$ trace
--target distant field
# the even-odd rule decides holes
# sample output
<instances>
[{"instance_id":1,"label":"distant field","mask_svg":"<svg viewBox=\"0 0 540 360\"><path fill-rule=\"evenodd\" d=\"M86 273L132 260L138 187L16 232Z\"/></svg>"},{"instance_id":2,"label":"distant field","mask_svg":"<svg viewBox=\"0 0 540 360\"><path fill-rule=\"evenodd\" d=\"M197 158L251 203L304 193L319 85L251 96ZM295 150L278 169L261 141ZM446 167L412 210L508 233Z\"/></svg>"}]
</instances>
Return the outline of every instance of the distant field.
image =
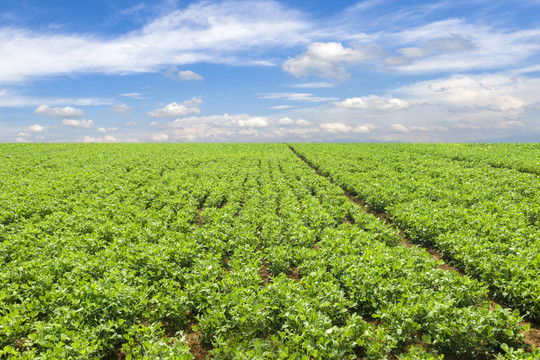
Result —
<instances>
[{"instance_id":1,"label":"distant field","mask_svg":"<svg viewBox=\"0 0 540 360\"><path fill-rule=\"evenodd\" d=\"M540 333L540 144L39 144L0 144L0 359L386 359L540 359Z\"/></svg>"}]
</instances>

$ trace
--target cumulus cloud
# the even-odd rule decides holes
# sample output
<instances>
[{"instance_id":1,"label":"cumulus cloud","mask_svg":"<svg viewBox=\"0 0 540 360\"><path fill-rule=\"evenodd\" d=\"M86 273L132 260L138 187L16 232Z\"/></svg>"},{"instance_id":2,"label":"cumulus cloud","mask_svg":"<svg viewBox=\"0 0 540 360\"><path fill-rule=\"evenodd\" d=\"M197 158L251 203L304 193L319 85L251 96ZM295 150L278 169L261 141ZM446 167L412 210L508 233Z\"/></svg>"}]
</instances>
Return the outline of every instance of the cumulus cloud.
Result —
<instances>
[{"instance_id":1,"label":"cumulus cloud","mask_svg":"<svg viewBox=\"0 0 540 360\"><path fill-rule=\"evenodd\" d=\"M167 117L184 116L193 113L199 114L201 111L197 106L202 104L202 99L194 98L180 103L174 102L169 104L162 108L147 112L147 115L151 117Z\"/></svg>"},{"instance_id":2,"label":"cumulus cloud","mask_svg":"<svg viewBox=\"0 0 540 360\"><path fill-rule=\"evenodd\" d=\"M416 103L437 105L444 106L450 109L460 109L466 111L470 111L474 109L480 110L503 111L514 111L521 110L527 105L535 101L531 96L531 92L540 90L540 80L532 80L499 74L491 75L456 75L451 77L419 82L396 89L395 91Z\"/></svg>"},{"instance_id":3,"label":"cumulus cloud","mask_svg":"<svg viewBox=\"0 0 540 360\"><path fill-rule=\"evenodd\" d=\"M201 98L193 97L190 99L186 100L180 103L187 106L198 106L202 105L203 101Z\"/></svg>"},{"instance_id":4,"label":"cumulus cloud","mask_svg":"<svg viewBox=\"0 0 540 360\"><path fill-rule=\"evenodd\" d=\"M357 64L379 57L381 54L380 50L373 48L369 48L353 47L355 48L344 47L340 42L315 42L308 46L308 50L301 54L284 62L282 67L284 71L288 72L297 77L302 77L310 75L315 75L327 78L333 78L339 80L344 80L350 76L347 72L344 64Z\"/></svg>"},{"instance_id":5,"label":"cumulus cloud","mask_svg":"<svg viewBox=\"0 0 540 360\"><path fill-rule=\"evenodd\" d=\"M84 137L83 142L88 143L112 143L119 142L119 140L115 137L111 135L107 135L107 136L100 138L96 138L88 136L85 136L85 139Z\"/></svg>"},{"instance_id":6,"label":"cumulus cloud","mask_svg":"<svg viewBox=\"0 0 540 360\"><path fill-rule=\"evenodd\" d=\"M321 102L336 100L336 98L332 97L321 97L315 96L310 93L284 92L282 93L267 93L259 94L259 98L264 99L276 99L293 101L308 102L310 103Z\"/></svg>"},{"instance_id":7,"label":"cumulus cloud","mask_svg":"<svg viewBox=\"0 0 540 360\"><path fill-rule=\"evenodd\" d=\"M129 106L124 104L120 104L118 105L117 105L110 107L110 110L116 113L124 116L128 116L129 115L129 111L133 108Z\"/></svg>"},{"instance_id":8,"label":"cumulus cloud","mask_svg":"<svg viewBox=\"0 0 540 360\"><path fill-rule=\"evenodd\" d=\"M46 129L46 128L38 124L35 124L28 127L27 130L28 131L36 133L40 133L45 131Z\"/></svg>"},{"instance_id":9,"label":"cumulus cloud","mask_svg":"<svg viewBox=\"0 0 540 360\"><path fill-rule=\"evenodd\" d=\"M300 119L296 121L296 124L300 126L307 127L307 126L311 126L311 122L304 119Z\"/></svg>"},{"instance_id":10,"label":"cumulus cloud","mask_svg":"<svg viewBox=\"0 0 540 360\"><path fill-rule=\"evenodd\" d=\"M370 95L371 96L361 97L348 98L343 101L333 103L337 106L352 109L363 109L388 110L398 110L407 108L411 105L407 101L397 98L389 98Z\"/></svg>"},{"instance_id":11,"label":"cumulus cloud","mask_svg":"<svg viewBox=\"0 0 540 360\"><path fill-rule=\"evenodd\" d=\"M281 118L276 122L280 125L290 125L294 124L294 120L288 117L285 117Z\"/></svg>"},{"instance_id":12,"label":"cumulus cloud","mask_svg":"<svg viewBox=\"0 0 540 360\"><path fill-rule=\"evenodd\" d=\"M152 140L158 142L163 142L168 140L169 139L169 135L165 133L158 133L160 134L155 134L152 136Z\"/></svg>"},{"instance_id":13,"label":"cumulus cloud","mask_svg":"<svg viewBox=\"0 0 540 360\"><path fill-rule=\"evenodd\" d=\"M177 119L172 122L167 124L168 127L177 128L183 127L187 123L200 123L211 124L220 127L249 127L260 128L269 126L270 123L267 117L253 116L246 114L230 115L226 113L222 115L200 116L195 116Z\"/></svg>"},{"instance_id":14,"label":"cumulus cloud","mask_svg":"<svg viewBox=\"0 0 540 360\"><path fill-rule=\"evenodd\" d=\"M355 127L352 131L356 133L370 133L373 129L377 128L372 124L366 124L364 125L359 125Z\"/></svg>"},{"instance_id":15,"label":"cumulus cloud","mask_svg":"<svg viewBox=\"0 0 540 360\"><path fill-rule=\"evenodd\" d=\"M109 128L101 127L97 128L99 129L95 129L99 132L104 133L114 131L118 131L118 128L116 127L107 127Z\"/></svg>"},{"instance_id":16,"label":"cumulus cloud","mask_svg":"<svg viewBox=\"0 0 540 360\"><path fill-rule=\"evenodd\" d=\"M68 107L56 107L52 108L48 105L39 105L34 111L35 114L64 118L75 118L84 117L85 115L83 110L67 106Z\"/></svg>"},{"instance_id":17,"label":"cumulus cloud","mask_svg":"<svg viewBox=\"0 0 540 360\"><path fill-rule=\"evenodd\" d=\"M393 124L392 127L392 129L398 131L398 132L407 133L410 131L407 127L401 124Z\"/></svg>"},{"instance_id":18,"label":"cumulus cloud","mask_svg":"<svg viewBox=\"0 0 540 360\"><path fill-rule=\"evenodd\" d=\"M346 125L342 123L338 123L334 122L336 123L324 123L319 125L321 128L332 133L346 133L352 130L352 126Z\"/></svg>"},{"instance_id":19,"label":"cumulus cloud","mask_svg":"<svg viewBox=\"0 0 540 360\"><path fill-rule=\"evenodd\" d=\"M202 76L190 70L179 71L177 67L174 66L169 68L165 74L165 77L175 80L181 81L196 80L203 80Z\"/></svg>"},{"instance_id":20,"label":"cumulus cloud","mask_svg":"<svg viewBox=\"0 0 540 360\"><path fill-rule=\"evenodd\" d=\"M94 124L93 120L89 120L83 119L84 120L67 119L63 119L61 125L66 127L85 128L91 128L95 125Z\"/></svg>"}]
</instances>

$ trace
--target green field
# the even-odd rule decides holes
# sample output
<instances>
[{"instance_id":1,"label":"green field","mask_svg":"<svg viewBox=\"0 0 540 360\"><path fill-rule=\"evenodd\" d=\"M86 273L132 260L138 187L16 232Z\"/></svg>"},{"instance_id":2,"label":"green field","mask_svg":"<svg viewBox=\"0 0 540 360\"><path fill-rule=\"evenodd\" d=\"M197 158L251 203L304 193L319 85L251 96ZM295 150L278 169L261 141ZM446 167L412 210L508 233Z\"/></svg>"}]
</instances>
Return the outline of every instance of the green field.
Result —
<instances>
[{"instance_id":1,"label":"green field","mask_svg":"<svg viewBox=\"0 0 540 360\"><path fill-rule=\"evenodd\" d=\"M539 359L540 283L540 144L29 144L0 144L0 359L387 359Z\"/></svg>"}]
</instances>

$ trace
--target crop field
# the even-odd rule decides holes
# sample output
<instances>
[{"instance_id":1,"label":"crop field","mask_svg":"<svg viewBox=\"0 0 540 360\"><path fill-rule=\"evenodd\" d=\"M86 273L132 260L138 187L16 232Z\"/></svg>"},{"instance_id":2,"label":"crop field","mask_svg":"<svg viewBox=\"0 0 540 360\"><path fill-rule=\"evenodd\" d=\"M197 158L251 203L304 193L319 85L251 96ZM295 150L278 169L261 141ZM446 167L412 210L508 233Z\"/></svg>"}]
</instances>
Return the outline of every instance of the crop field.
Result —
<instances>
[{"instance_id":1,"label":"crop field","mask_svg":"<svg viewBox=\"0 0 540 360\"><path fill-rule=\"evenodd\" d=\"M0 359L472 359L540 359L540 144L0 144Z\"/></svg>"}]
</instances>

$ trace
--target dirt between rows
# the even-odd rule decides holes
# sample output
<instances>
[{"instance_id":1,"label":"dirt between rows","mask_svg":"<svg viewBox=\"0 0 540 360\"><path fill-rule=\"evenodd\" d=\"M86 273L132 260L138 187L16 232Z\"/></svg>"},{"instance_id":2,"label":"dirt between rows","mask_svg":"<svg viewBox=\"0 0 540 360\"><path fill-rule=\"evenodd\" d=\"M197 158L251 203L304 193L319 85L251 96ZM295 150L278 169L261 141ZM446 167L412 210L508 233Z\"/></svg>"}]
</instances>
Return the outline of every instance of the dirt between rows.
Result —
<instances>
[{"instance_id":1,"label":"dirt between rows","mask_svg":"<svg viewBox=\"0 0 540 360\"><path fill-rule=\"evenodd\" d=\"M208 350L211 350L211 346L207 346L201 342L202 334L197 330L198 323L192 313L187 313L188 326L185 332L186 340L188 344L190 349L190 353L193 355L195 360L205 360L211 358Z\"/></svg>"},{"instance_id":2,"label":"dirt between rows","mask_svg":"<svg viewBox=\"0 0 540 360\"><path fill-rule=\"evenodd\" d=\"M392 221L391 216L387 213L378 212L367 209L363 200L352 195L347 190L340 186L344 192L344 195L348 198L350 202L359 207L364 212L372 215L383 221L388 225L398 230L398 235L401 240L401 245L405 246L409 248L417 246L422 248L435 260L439 262L443 261L436 267L442 270L449 271L453 271L457 273L461 276L467 276L464 271L454 266L450 265L445 262L440 252L435 248L430 246L414 244L407 239L403 231L396 226ZM520 324L524 326L528 325L530 327L529 331L525 332L525 343L531 347L540 348L540 322L525 318ZM297 153L293 147L289 146L290 150L320 176L325 178L332 183L334 183L333 179L325 175L316 167L304 157ZM497 303L492 301L492 309L494 309ZM498 304L502 307L506 307L505 306Z\"/></svg>"}]
</instances>

